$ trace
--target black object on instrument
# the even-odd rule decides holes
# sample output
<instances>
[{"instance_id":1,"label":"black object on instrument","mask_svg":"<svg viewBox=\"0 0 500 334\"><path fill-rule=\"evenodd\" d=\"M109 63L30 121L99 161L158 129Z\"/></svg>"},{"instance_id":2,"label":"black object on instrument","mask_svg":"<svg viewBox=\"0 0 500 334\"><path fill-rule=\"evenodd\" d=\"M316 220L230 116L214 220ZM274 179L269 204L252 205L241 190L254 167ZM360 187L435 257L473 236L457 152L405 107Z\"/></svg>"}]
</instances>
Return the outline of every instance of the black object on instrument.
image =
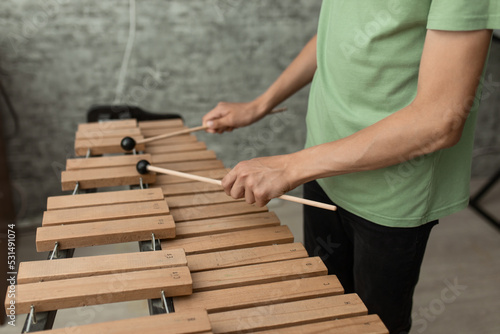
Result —
<instances>
[{"instance_id":1,"label":"black object on instrument","mask_svg":"<svg viewBox=\"0 0 500 334\"><path fill-rule=\"evenodd\" d=\"M135 148L136 142L133 138L129 137L124 137L121 142L121 147L126 151L131 151Z\"/></svg>"},{"instance_id":2,"label":"black object on instrument","mask_svg":"<svg viewBox=\"0 0 500 334\"><path fill-rule=\"evenodd\" d=\"M150 164L147 160L141 160L137 163L136 167L137 171L141 174L146 174L148 173L147 166L151 165Z\"/></svg>"}]
</instances>

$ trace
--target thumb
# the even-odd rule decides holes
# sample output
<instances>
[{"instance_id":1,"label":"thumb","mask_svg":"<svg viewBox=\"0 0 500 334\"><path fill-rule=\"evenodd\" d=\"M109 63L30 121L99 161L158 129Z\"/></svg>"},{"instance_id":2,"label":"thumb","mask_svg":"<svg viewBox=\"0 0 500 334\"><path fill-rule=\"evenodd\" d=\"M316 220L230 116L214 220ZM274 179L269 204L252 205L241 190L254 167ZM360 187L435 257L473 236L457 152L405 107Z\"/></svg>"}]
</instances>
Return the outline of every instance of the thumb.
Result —
<instances>
[{"instance_id":1,"label":"thumb","mask_svg":"<svg viewBox=\"0 0 500 334\"><path fill-rule=\"evenodd\" d=\"M222 118L211 119L206 121L206 125L208 126L207 132L212 133L221 133L228 130L230 127L226 118Z\"/></svg>"}]
</instances>

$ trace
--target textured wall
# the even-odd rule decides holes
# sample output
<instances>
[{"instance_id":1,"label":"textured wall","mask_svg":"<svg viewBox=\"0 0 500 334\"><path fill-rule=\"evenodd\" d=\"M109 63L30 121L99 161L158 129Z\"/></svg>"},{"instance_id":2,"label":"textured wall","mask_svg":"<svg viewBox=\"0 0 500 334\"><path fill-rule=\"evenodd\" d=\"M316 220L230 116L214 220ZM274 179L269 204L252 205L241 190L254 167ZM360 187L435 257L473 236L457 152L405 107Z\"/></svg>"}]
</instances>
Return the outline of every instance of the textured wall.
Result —
<instances>
[{"instance_id":1,"label":"textured wall","mask_svg":"<svg viewBox=\"0 0 500 334\"><path fill-rule=\"evenodd\" d=\"M20 217L39 214L45 205L47 196L59 194L59 173L67 157L71 157L74 134L77 124L85 121L85 111L93 104L111 104L118 99L123 103L135 104L152 111L181 113L189 126L199 125L202 116L220 100L237 101L250 100L262 92L282 71L311 36L315 33L320 0L285 1L243 0L194 0L189 1L141 0L136 3L136 34L123 91L117 95L116 89L123 56L129 33L129 0L5 0L0 2L0 65L6 74L2 79L19 113L21 130L8 144L11 173ZM241 160L258 156L292 152L302 147L305 135L304 117L308 95L307 88L287 102L290 112L266 118L257 125L220 136L204 134L198 135L229 167ZM500 51L497 46L491 58L497 62L491 66L490 95L486 98L479 126L478 145L498 145L499 99L498 88L500 80L499 59ZM482 166L477 173L487 173L497 161L482 157ZM12 118L3 112L3 126L12 133Z\"/></svg>"},{"instance_id":2,"label":"textured wall","mask_svg":"<svg viewBox=\"0 0 500 334\"><path fill-rule=\"evenodd\" d=\"M0 65L8 75L2 79L19 113L21 130L8 144L11 173L21 217L38 213L44 208L47 196L60 194L58 176L66 158L72 155L73 139L77 124L85 121L85 111L93 104L109 104L115 101L119 72L129 32L129 0L104 0L8 0L0 2ZM250 100L263 91L282 71L315 32L320 0L284 1L205 0L191 1L140 0L136 4L136 34L123 92L119 98L122 103L136 104L150 111L181 113L189 126L199 125L202 116L220 100L239 101ZM291 152L303 146L305 131L302 119L306 109L307 89L287 103L290 113L267 119L257 126L220 136L204 134L200 136L229 167L237 161L261 155ZM12 120L8 114L2 114L7 133L12 131Z\"/></svg>"}]
</instances>

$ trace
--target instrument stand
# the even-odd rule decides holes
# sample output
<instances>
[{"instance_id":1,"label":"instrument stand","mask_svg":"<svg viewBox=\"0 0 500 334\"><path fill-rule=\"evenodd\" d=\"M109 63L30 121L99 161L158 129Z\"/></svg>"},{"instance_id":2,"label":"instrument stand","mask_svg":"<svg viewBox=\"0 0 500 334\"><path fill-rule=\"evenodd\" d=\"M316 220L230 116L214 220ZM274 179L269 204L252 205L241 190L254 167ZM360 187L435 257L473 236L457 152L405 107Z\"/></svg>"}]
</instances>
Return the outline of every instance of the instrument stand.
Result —
<instances>
[{"instance_id":1,"label":"instrument stand","mask_svg":"<svg viewBox=\"0 0 500 334\"><path fill-rule=\"evenodd\" d=\"M500 179L500 168L496 172L487 182L475 195L471 196L469 206L473 209L484 218L488 221L496 228L500 231L500 221L489 213L484 209L480 206L480 202L481 198L485 196L488 192Z\"/></svg>"}]
</instances>

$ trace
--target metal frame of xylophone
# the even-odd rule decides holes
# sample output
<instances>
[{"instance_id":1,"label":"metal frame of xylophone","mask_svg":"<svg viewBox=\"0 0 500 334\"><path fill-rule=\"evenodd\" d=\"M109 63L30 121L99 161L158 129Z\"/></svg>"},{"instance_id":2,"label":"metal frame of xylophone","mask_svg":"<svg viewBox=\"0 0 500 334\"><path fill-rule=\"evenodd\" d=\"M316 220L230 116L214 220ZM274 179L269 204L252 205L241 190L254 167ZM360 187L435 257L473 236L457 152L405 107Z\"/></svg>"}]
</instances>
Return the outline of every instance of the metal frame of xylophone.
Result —
<instances>
[{"instance_id":1,"label":"metal frame of xylophone","mask_svg":"<svg viewBox=\"0 0 500 334\"><path fill-rule=\"evenodd\" d=\"M184 249L193 280L193 296L174 298L175 312L200 307L207 309L211 323L217 333L260 331L272 328L274 333L282 326L287 333L323 329L325 333L334 328L350 333L386 333L385 329L376 316L363 316L367 310L356 295L342 295L343 290L335 276L326 276L326 269L319 258L309 258L301 244L293 244L293 236L286 226L281 226L277 217L265 208L259 208L227 197L216 187L167 176L156 176L156 180L148 179L143 183L152 183L151 191L165 198L176 225L176 239L156 242L157 247L165 250ZM137 160L143 159L145 155L127 155L123 156L68 160L67 169L62 176L63 189L86 188L140 183L134 167ZM144 146L146 157L162 167L195 173L220 179L226 172L213 153L191 135L187 135ZM107 234L105 239L80 231L78 227L103 224L102 217L88 214L77 202L66 196L49 200L43 227L55 227L62 223L73 228L71 236L80 233L80 237L71 239L71 245L64 245L67 240L60 241L61 248L80 247L102 242L106 243L120 241L119 235L130 231L115 231L112 238ZM89 125L81 125L80 132L92 133L94 145L90 154L117 153L115 137L107 137L116 132L121 136L128 131L108 129L93 131ZM140 134L148 137L156 135L170 125L173 132L183 125L177 121L139 122ZM46 251L60 238L52 233L40 234L37 238L37 249ZM130 192L124 191L126 200L108 196L108 204L119 211L131 206ZM150 302L150 314L165 312L160 298ZM75 150L79 156L90 152L81 143L81 134L76 133ZM133 219L134 211L145 209L139 205L120 216L111 216L115 219ZM106 201L103 196L82 195L97 201ZM141 242L143 250L152 243ZM331 319L350 317L344 320L331 321ZM53 210L60 215L46 214ZM143 234L142 239L147 239L149 234ZM93 201L86 202L91 208ZM138 133L135 129L130 134Z\"/></svg>"}]
</instances>

